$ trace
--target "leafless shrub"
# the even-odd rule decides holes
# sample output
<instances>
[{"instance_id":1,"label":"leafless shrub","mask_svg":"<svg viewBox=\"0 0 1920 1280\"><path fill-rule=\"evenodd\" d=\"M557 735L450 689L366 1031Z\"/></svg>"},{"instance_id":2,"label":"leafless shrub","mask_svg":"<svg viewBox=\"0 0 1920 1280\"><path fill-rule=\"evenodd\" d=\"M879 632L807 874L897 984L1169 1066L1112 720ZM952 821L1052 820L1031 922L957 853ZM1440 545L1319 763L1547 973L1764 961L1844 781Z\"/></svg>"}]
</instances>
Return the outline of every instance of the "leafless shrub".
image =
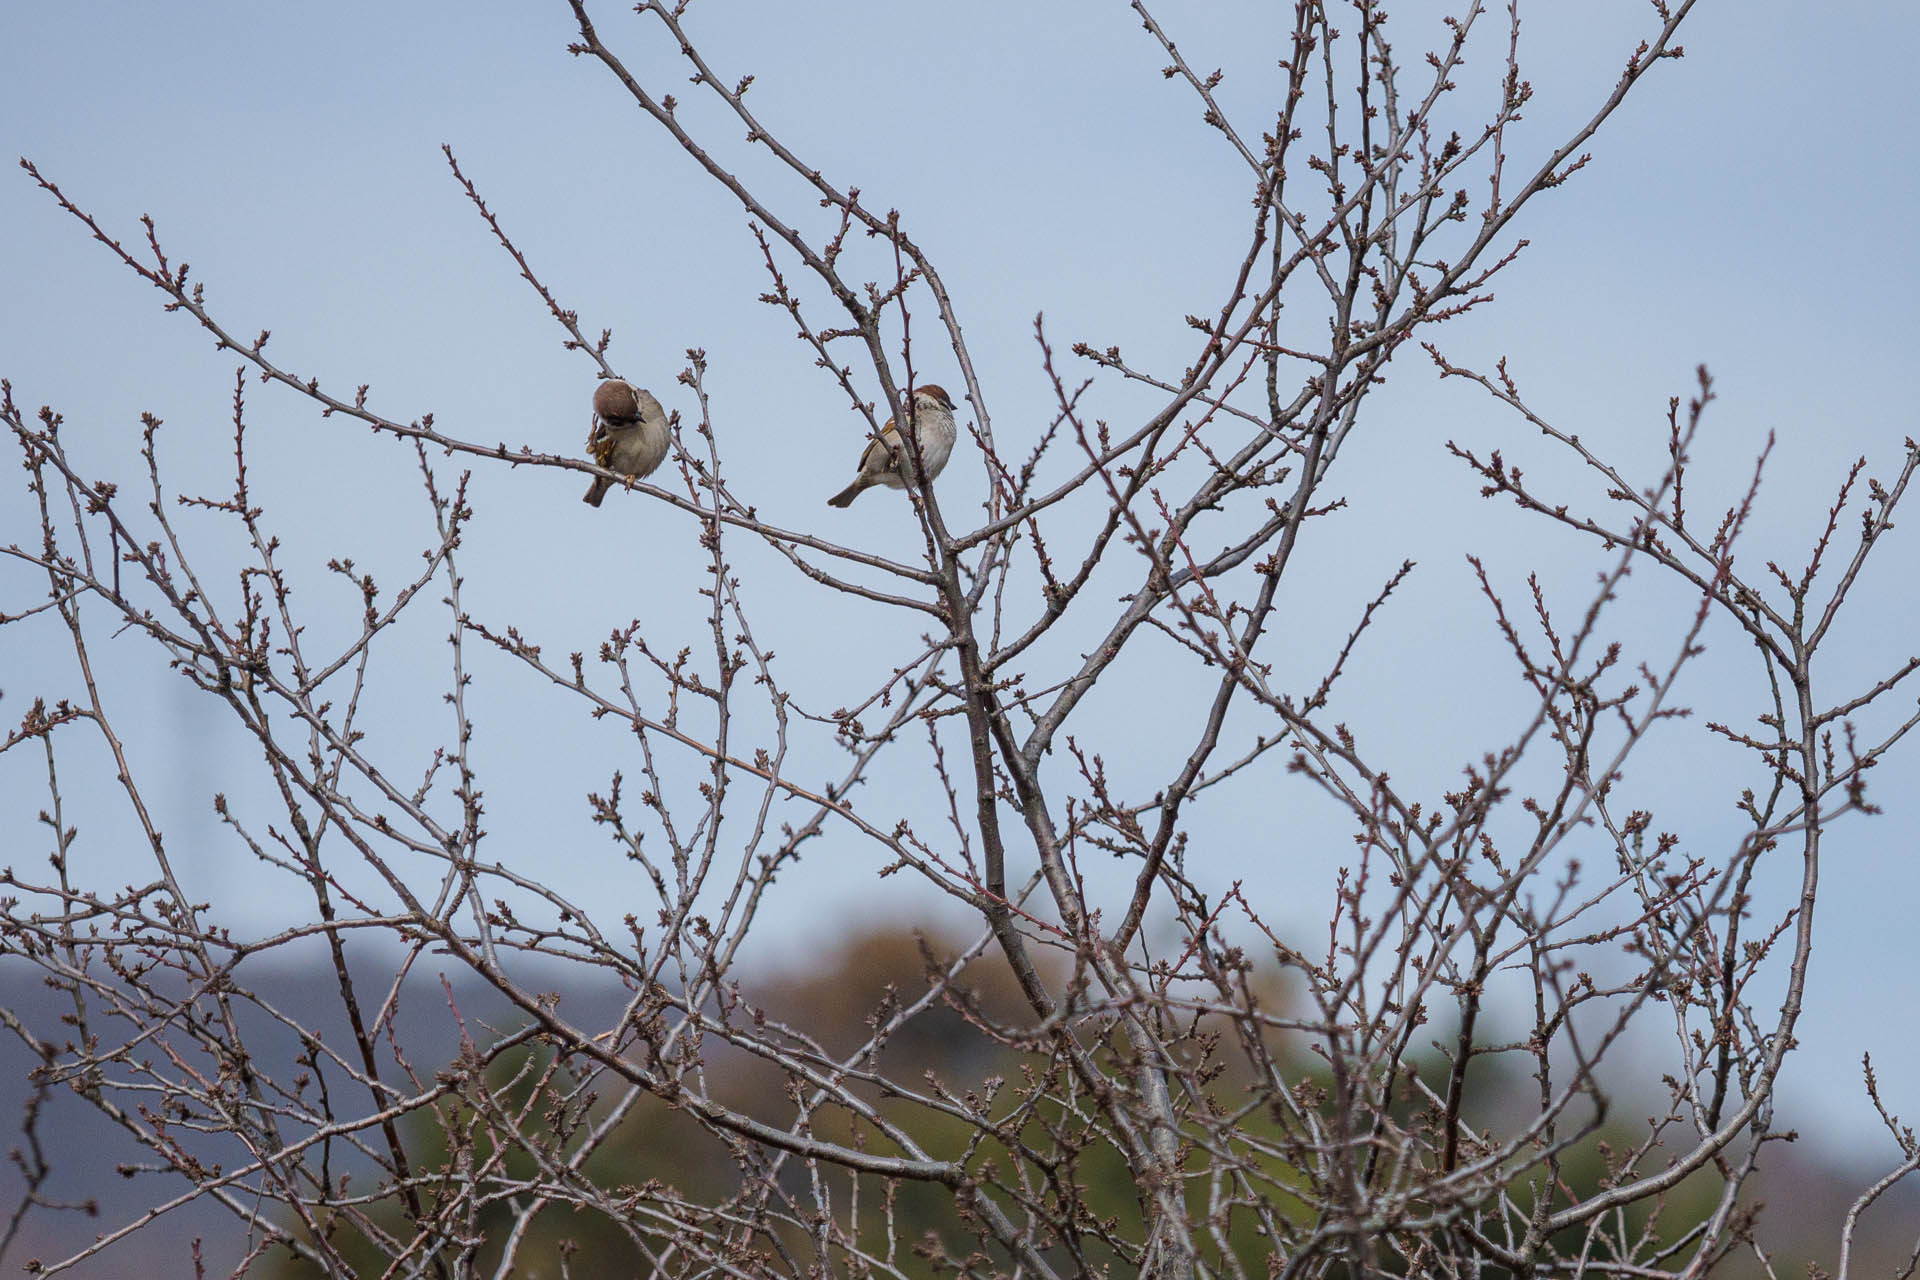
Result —
<instances>
[{"instance_id":1,"label":"leafless shrub","mask_svg":"<svg viewBox=\"0 0 1920 1280\"><path fill-rule=\"evenodd\" d=\"M1690 507L1691 460L1714 395L1708 374L1667 412L1665 468L1629 475L1526 399L1514 377L1450 362L1438 326L1486 301L1528 203L1574 177L1610 113L1669 58L1691 2L1655 6L1611 93L1552 151L1522 154L1507 135L1532 93L1517 59L1518 16L1467 3L1438 48L1404 60L1374 4L1297 4L1279 99L1267 121L1232 120L1144 3L1131 8L1246 172L1248 238L1179 371L1076 344L1082 378L1035 324L1056 411L1044 430L998 433L964 336L963 307L896 215L810 165L680 27L686 1L637 6L677 40L695 86L811 194L779 201L728 166L572 0L578 44L752 219L773 304L871 431L908 410L908 389L955 369L965 428L956 467L980 466L990 495L979 523L949 519L935 491L908 493L919 543L895 556L769 523L728 479L700 351L689 352L673 453L657 482L627 485L702 549L705 653L683 648L641 616L592 654L549 652L535 623L470 611L462 532L478 520L459 467L600 471L590 462L388 417L228 327L148 221L138 243L120 239L29 163L26 172L117 257L235 355L232 491L186 496L167 484L160 423L149 419L139 493L82 474L53 410L0 404L25 465L38 539L6 550L45 577L45 598L8 604L8 633L70 649L78 692L35 700L0 754L44 757L50 872L11 866L0 938L70 1003L57 1024L0 1011L46 1089L72 1090L152 1154L156 1209L211 1198L245 1229L248 1265L297 1257L335 1274L447 1275L578 1268L598 1274L1699 1275L1753 1241L1745 1183L1775 1131L1774 1088L1802 1007L1822 841L1871 808L1866 777L1917 721L1883 711L1920 661L1836 686L1819 657L1920 464L1913 440L1891 475L1852 465L1803 561L1754 570L1734 553L1760 499L1765 457L1727 510ZM1371 645L1411 564L1384 580L1328 668L1303 682L1276 673L1290 568L1341 501L1333 476L1385 366L1411 344L1605 482L1596 506L1542 488L1499 454L1452 446L1465 482L1591 540L1605 568L1579 604L1554 607L1565 585L1479 575L1490 625L1531 702L1530 717L1443 797L1411 796L1333 710L1343 674ZM912 877L979 924L972 944L926 957L849 1051L756 997L738 957L781 876L822 833L857 834L881 873ZM336 561L364 605L352 633L330 642L249 485L248 379L318 405L328 430L410 442L435 534L399 584ZM258 745L257 789L279 801L264 827L220 802L224 825L304 903L304 924L236 936L218 886L187 875L162 837L99 675L105 636L134 634ZM465 689L477 649L512 662L524 696L628 731L589 804L617 850L650 877L655 903L571 901L544 880L539 852L485 844L485 789ZM1765 785L1734 789L1746 830L1720 846L1680 840L1626 795L1626 760L1680 709L1674 686L1712 629L1741 635L1767 700L1750 722L1699 727L1749 751ZM1208 791L1264 791L1302 781L1345 815L1354 848L1324 934L1287 931L1284 885L1239 881L1189 835L1189 806ZM898 611L926 633L857 704L837 707L762 645L734 555L774 556L828 608ZM365 682L404 620L446 605L450 742L423 761L384 740ZM424 957L481 981L518 1010L517 1030L461 1023L460 1053L440 1068L411 1061L395 1023ZM77 870L67 742L82 736L140 832L149 878L120 887ZM1138 655L1207 672L1185 739L1082 728L1091 699ZM1610 608L1630 571L1663 576L1694 601L1670 647L1609 639ZM325 1038L251 980L278 953L324 954L345 1034ZM554 296L449 150L454 176L577 351L610 376L609 347ZM1662 1039L1663 1108L1644 1123L1617 1113L1611 1065L1629 1034ZM906 1071L895 1047L930 1019L957 1015L991 1066ZM668 1173L638 1181L604 1172L640 1116L686 1144ZM1453 85L1468 47L1506 51L1502 100L1468 121ZM1089 419L1082 396L1100 378L1151 389L1159 408L1125 424ZM876 775L936 779L946 826L917 828ZM191 510L245 549L237 572L208 569ZM594 1023L554 991L617 983L624 1003ZM30 1111L17 1228L50 1161ZM1760 866L1798 863L1799 893L1773 902L1753 888ZM144 1229L144 1216L42 1270L73 1270ZM617 1254L585 1264L552 1239L592 1230ZM1527 1024L1499 1040L1485 1026L1495 991ZM348 964L381 943L399 957L392 976ZM978 991L1009 974L1024 1003L1012 1013ZM1911 1134L1886 1115L1904 1156L1889 1184L1920 1162Z\"/></svg>"}]
</instances>

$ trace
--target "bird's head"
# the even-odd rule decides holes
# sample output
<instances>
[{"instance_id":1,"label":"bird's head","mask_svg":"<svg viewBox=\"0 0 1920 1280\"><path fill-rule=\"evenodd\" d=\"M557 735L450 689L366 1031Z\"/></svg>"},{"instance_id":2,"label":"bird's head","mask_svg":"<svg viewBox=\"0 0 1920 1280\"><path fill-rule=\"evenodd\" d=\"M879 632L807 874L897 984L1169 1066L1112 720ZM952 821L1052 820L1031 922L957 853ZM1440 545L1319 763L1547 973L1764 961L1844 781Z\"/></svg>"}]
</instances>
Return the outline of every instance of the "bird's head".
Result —
<instances>
[{"instance_id":1,"label":"bird's head","mask_svg":"<svg viewBox=\"0 0 1920 1280\"><path fill-rule=\"evenodd\" d=\"M601 382L594 392L593 401L594 410L602 419L612 422L629 422L641 416L641 405L634 386L621 379L615 378Z\"/></svg>"}]
</instances>

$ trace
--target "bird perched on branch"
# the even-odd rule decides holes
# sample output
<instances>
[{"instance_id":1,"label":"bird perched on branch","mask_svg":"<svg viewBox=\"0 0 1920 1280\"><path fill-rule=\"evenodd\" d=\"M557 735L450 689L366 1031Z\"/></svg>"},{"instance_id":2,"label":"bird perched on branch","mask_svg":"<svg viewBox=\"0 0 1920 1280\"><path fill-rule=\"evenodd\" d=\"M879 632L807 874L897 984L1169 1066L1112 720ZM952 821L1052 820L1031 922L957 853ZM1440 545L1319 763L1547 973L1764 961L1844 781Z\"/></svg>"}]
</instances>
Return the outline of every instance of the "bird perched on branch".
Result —
<instances>
[{"instance_id":1,"label":"bird perched on branch","mask_svg":"<svg viewBox=\"0 0 1920 1280\"><path fill-rule=\"evenodd\" d=\"M657 399L649 392L618 378L604 380L594 392L592 426L587 446L591 459L600 466L633 478L643 478L658 467L669 450L669 426L667 416ZM610 477L596 476L583 501L597 508L614 482Z\"/></svg>"},{"instance_id":2,"label":"bird perched on branch","mask_svg":"<svg viewBox=\"0 0 1920 1280\"><path fill-rule=\"evenodd\" d=\"M925 481L929 482L939 475L950 458L957 436L953 401L947 392L937 385L925 384L915 388L912 421L919 454L919 467ZM876 484L898 489L905 488L910 465L903 456L905 445L893 418L888 419L879 438L869 442L861 457L856 478L848 487L828 500L830 507L848 507L859 494Z\"/></svg>"}]
</instances>

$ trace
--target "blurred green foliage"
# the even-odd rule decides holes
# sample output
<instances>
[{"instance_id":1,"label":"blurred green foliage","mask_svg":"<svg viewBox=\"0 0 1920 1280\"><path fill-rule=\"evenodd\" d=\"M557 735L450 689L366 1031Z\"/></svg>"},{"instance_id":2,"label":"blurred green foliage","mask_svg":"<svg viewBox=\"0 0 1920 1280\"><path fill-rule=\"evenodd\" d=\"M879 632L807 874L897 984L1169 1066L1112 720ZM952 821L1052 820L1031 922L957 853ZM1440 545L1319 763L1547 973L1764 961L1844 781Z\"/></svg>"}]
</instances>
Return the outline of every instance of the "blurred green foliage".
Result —
<instances>
[{"instance_id":1,"label":"blurred green foliage","mask_svg":"<svg viewBox=\"0 0 1920 1280\"><path fill-rule=\"evenodd\" d=\"M654 1096L631 1098L605 1073L588 1089L547 1043L531 1040L493 1059L474 1082L408 1118L402 1134L431 1216L473 1172L512 1184L539 1179L537 1152L563 1163L584 1127L606 1123L624 1097L625 1112L581 1168L585 1178L631 1208L624 1223L558 1199L544 1206L514 1241L517 1277L583 1276L702 1272L688 1254L670 1254L662 1207L721 1205L769 1167L767 1151L723 1141L684 1112ZM1016 1132L1002 1126L986 1139L970 1121L867 1086L862 1097L939 1159L968 1155L970 1168L1020 1182L1046 1207L1138 1241L1142 1207L1125 1161L1101 1133L1096 1113L1073 1102L1075 1086L1060 1063L1001 1046L975 1019L1020 1025L1023 1011L1016 991L990 957L978 964L964 1012L952 1001L930 1008L888 1040L876 1068L902 1088L942 1094L957 1105L1001 1120L1017 1098L1043 1093ZM862 1248L904 1275L994 1274L1006 1261L942 1185L859 1176L788 1157L774 1181L793 1209L778 1240L757 1236L743 1246L767 1256L768 1270L823 1266L835 1274L864 1274L857 1259L830 1244L826 1258L799 1220L814 1204L816 1180ZM818 971L772 976L750 993L757 1007L787 1026L803 1027L830 1053L845 1054L865 1042L888 1011L925 991L931 952L913 934L878 932L854 942ZM783 1127L792 1122L794 1089L777 1068L711 1037L700 1048L706 1087L717 1101ZM1522 1206L1603 1185L1637 1131L1615 1120L1564 1154L1558 1193L1537 1174L1508 1188ZM1468 1076L1464 1115L1522 1124L1538 1095L1529 1063L1517 1056L1488 1056ZM1637 1204L1609 1225L1612 1232L1679 1240L1716 1207L1719 1183L1710 1169L1684 1183L1659 1209ZM1279 1218L1301 1225L1312 1211L1289 1191L1311 1192L1313 1171L1264 1154L1248 1154L1243 1170ZM494 1275L526 1199L506 1194L491 1200L460 1233L474 1241L471 1274ZM1243 1204L1229 1209L1217 1232L1250 1275L1266 1275L1272 1250L1254 1213ZM900 1153L870 1122L838 1107L821 1107L811 1117L814 1135L882 1154ZM382 1276L391 1258L339 1216L320 1225L360 1276ZM1132 1266L1094 1234L1078 1262L1056 1241L1045 1252L1062 1273L1130 1275ZM1204 1229L1210 1178L1228 1176L1196 1149L1189 1154L1189 1198L1209 1266L1219 1264L1219 1247ZM1279 1057L1297 1096L1325 1106L1326 1064L1299 1045ZM1284 1148L1287 1136L1271 1102L1250 1109L1238 1122L1251 1151ZM1213 1090L1217 1104L1231 1109L1253 1097L1228 1040ZM1402 1133L1435 1127L1439 1114L1412 1089L1400 1087L1392 1120ZM389 1186L369 1215L398 1240L412 1236L404 1203ZM1436 1093L1446 1093L1448 1063L1432 1045L1412 1066ZM288 1277L315 1275L312 1266L276 1251L267 1274ZM347 1195L375 1195L364 1168L342 1182ZM1057 1154L1051 1173L1021 1148ZM1382 1250L1381 1274L1410 1273ZM1017 1221L1022 1207L1000 1194L1001 1206ZM1200 1053L1207 1036L1195 1034L1182 1043ZM1562 1242L1577 1256L1579 1232ZM753 1272L750 1252L736 1263Z\"/></svg>"}]
</instances>

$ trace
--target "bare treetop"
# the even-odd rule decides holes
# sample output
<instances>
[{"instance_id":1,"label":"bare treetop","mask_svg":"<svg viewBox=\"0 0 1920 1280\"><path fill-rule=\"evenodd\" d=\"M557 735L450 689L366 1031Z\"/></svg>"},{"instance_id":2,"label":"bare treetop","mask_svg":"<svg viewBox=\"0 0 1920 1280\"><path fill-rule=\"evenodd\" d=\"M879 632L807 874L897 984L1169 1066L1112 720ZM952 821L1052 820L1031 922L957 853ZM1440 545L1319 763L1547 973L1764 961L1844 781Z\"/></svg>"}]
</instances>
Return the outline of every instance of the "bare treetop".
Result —
<instances>
[{"instance_id":1,"label":"bare treetop","mask_svg":"<svg viewBox=\"0 0 1920 1280\"><path fill-rule=\"evenodd\" d=\"M1032 321L1049 416L1015 421L969 346L969 296L915 239L915 211L882 206L769 116L689 0L602 11L570 0L576 62L684 153L675 182L710 182L737 204L768 306L794 331L793 361L755 376L832 386L852 426L732 420L717 357L627 352L547 280L505 197L446 147L450 176L579 366L581 390L536 445L390 408L228 314L152 222L92 213L30 160L25 174L232 361L230 490L180 492L159 418L147 416L136 491L77 461L61 413L0 396L27 477L5 555L37 584L0 602L6 634L71 655L63 684L5 690L25 715L0 743L0 768L44 772L45 803L5 878L0 950L60 995L58 1014L0 1013L35 1075L7 1252L64 1154L41 1133L40 1108L64 1090L126 1135L157 1210L214 1201L246 1242L240 1271L339 1275L1697 1276L1724 1262L1769 1271L1750 1180L1784 1132L1776 1091L1807 997L1823 846L1877 813L1870 775L1913 730L1913 658L1867 673L1826 658L1875 561L1913 553L1894 521L1920 460L1912 438L1835 471L1831 508L1791 563L1742 555L1769 479L1764 451L1722 507L1697 496L1716 388L1707 370L1629 434L1661 446L1651 470L1618 464L1622 441L1582 439L1500 362L1482 369L1450 349L1446 321L1493 307L1493 284L1523 253L1532 203L1579 183L1613 113L1649 77L1675 74L1691 0L1651 5L1612 85L1562 137L1517 130L1531 102L1518 7L1463 3L1437 28L1361 1L1296 4L1258 113L1228 106L1215 71L1143 2L1128 16L1238 175L1244 234L1223 277L1193 281L1186 352L1166 365ZM1525 712L1501 742L1418 734L1458 782L1429 795L1341 709L1352 682L1433 640L1398 597L1424 547L1409 521L1404 560L1366 588L1325 661L1295 642L1301 617L1334 614L1308 569L1367 480L1359 441L1393 429L1372 398L1393 364L1484 399L1515 445L1430 441L1436 479L1500 501L1519 543L1550 527L1588 548L1578 577L1511 579L1474 557L1475 607ZM166 838L106 670L137 645L250 744L211 799L226 838L269 870L299 922L246 932L229 887ZM303 561L255 487L257 402L296 403L329 443L414 467L431 536L376 563ZM546 523L544 473L583 472L608 565L596 586L630 621L589 640L541 613L464 540L479 527ZM776 899L856 937L879 923L926 934L876 1007L811 1008L747 959ZM1690 781L1740 818L1737 832L1683 834L1644 802L1629 763L1666 733L1740 753ZM804 446L854 465L848 489L788 503L805 527L778 523L739 461ZM771 580L867 663L859 695L775 652ZM592 738L598 772L558 795L488 761L488 734ZM815 854L911 883L903 919L863 922L806 878ZM1710 643L1760 697L1738 721L1693 717L1678 692ZM76 808L132 814L144 881L102 873ZM43 1273L122 1264L152 1216L98 1225ZM1835 1230L1844 1275L1861 1217L1920 1157L1888 1104L1891 1171ZM1344 852L1334 883L1302 885L1288 853L1334 816ZM285 1008L263 978L282 957L325 973L327 1009ZM1681 601L1652 632L1615 621L1634 575ZM391 687L387 664L431 642L443 666L433 688ZM635 569L638 549L703 575L683 596ZM1230 795L1254 818L1226 836L1195 809ZM539 839L490 832L490 807L534 813ZM1111 420L1089 408L1110 387L1151 408ZM512 510L474 497L476 476L525 493ZM1512 459L1550 448L1568 468L1536 478ZM563 889L561 862L595 869L591 897ZM426 1056L429 1023L458 1039L449 1061Z\"/></svg>"}]
</instances>

